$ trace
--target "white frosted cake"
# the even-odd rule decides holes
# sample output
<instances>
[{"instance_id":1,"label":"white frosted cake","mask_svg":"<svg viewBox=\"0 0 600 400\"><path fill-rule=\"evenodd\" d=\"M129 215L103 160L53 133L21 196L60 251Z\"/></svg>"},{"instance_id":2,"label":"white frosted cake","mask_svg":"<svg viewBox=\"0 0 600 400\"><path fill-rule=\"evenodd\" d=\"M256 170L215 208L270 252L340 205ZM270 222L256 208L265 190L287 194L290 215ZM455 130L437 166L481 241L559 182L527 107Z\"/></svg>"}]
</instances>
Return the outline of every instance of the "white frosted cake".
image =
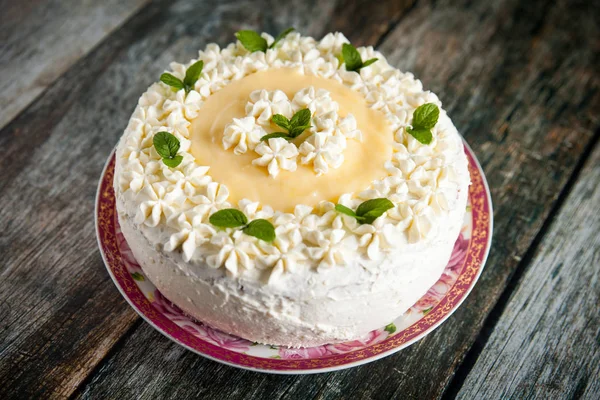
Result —
<instances>
[{"instance_id":1,"label":"white frosted cake","mask_svg":"<svg viewBox=\"0 0 600 400\"><path fill-rule=\"evenodd\" d=\"M223 331L260 343L291 346L312 346L355 339L389 323L407 311L440 278L462 225L470 180L461 137L434 94L423 89L421 82L389 65L383 55L370 47L354 48L341 33L329 34L319 41L287 30L277 38L244 30L236 34L238 41L222 49L213 43L187 64L174 63L142 96L117 147L114 183L120 227L143 271L164 296L194 318Z\"/></svg>"}]
</instances>

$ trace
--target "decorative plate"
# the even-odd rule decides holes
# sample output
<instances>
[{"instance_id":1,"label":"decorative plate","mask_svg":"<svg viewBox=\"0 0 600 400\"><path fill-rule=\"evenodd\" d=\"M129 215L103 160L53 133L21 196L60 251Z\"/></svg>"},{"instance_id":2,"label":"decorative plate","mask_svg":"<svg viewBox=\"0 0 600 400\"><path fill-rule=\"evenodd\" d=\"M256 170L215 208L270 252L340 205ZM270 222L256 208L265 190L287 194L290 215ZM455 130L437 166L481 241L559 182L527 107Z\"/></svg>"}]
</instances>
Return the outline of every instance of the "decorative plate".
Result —
<instances>
[{"instance_id":1,"label":"decorative plate","mask_svg":"<svg viewBox=\"0 0 600 400\"><path fill-rule=\"evenodd\" d=\"M192 351L213 360L233 366L256 371L285 374L317 373L342 369L367 363L394 353L414 343L435 329L459 307L471 290L481 273L491 245L492 229L492 208L489 190L482 170L471 149L465 146L472 183L469 190L469 198L463 226L446 269L437 283L405 314L386 326L371 332L364 338L348 342L298 349L258 344L221 332L191 318L164 297L146 277L133 255L121 232L116 214L113 181L115 161L114 152L109 158L100 179L96 202L96 225L99 247L106 266L117 287L128 302L148 323L170 339Z\"/></svg>"}]
</instances>

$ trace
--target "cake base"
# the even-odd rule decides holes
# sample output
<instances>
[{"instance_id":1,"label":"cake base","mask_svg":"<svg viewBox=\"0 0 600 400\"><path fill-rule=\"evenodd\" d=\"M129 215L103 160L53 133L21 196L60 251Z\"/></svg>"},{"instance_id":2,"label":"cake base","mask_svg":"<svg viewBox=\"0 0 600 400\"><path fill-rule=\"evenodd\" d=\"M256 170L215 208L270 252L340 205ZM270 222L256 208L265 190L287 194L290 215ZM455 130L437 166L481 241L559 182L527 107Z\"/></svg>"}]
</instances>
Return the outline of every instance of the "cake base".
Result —
<instances>
[{"instance_id":1,"label":"cake base","mask_svg":"<svg viewBox=\"0 0 600 400\"><path fill-rule=\"evenodd\" d=\"M341 266L337 268L349 268L349 285L344 285L324 296L311 297L309 293L301 298L291 299L289 293L255 282L227 276L222 269L215 270L200 266L193 268L182 260L178 253L162 253L151 245L137 225L127 218L118 217L122 232L139 264L148 278L166 298L195 319L224 332L258 343L296 348L317 346L342 342L362 338L370 332L388 324L404 313L433 286L442 274L453 248L454 239L436 247L435 255L428 251L410 253L406 256L415 259L420 278L416 281L411 279L411 270L400 275L393 267L393 259L384 259L375 277L362 268L357 275L355 266ZM314 274L325 281L329 278L326 273ZM450 237L457 237L460 232L456 231ZM298 277L290 274L288 278Z\"/></svg>"}]
</instances>

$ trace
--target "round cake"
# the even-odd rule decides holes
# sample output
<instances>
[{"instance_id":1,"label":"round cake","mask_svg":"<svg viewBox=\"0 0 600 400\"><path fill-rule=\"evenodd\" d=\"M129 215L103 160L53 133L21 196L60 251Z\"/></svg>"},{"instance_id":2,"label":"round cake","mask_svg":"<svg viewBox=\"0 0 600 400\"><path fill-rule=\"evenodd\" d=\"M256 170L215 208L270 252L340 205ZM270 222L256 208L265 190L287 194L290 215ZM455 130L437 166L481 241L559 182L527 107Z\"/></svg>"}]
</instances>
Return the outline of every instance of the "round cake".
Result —
<instances>
[{"instance_id":1,"label":"round cake","mask_svg":"<svg viewBox=\"0 0 600 400\"><path fill-rule=\"evenodd\" d=\"M143 271L164 296L194 318L220 330L258 343L304 347L357 339L401 316L439 279L449 259L464 218L470 180L462 140L436 95L423 89L420 80L389 65L384 56L370 47L353 47L341 33L328 34L319 41L288 29L276 37L244 30L236 33L237 41L223 48L213 43L187 64L174 63L141 97L116 150L115 187L119 225Z\"/></svg>"}]
</instances>

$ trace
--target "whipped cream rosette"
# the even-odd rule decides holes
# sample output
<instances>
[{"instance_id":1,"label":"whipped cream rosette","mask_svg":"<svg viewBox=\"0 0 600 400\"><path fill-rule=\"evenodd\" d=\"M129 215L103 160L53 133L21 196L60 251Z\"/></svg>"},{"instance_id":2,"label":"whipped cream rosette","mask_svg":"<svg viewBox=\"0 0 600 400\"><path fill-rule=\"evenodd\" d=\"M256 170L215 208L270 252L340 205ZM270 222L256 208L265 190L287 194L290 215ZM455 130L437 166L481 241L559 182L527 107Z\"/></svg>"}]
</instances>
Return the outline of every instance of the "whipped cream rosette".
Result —
<instances>
[{"instance_id":1,"label":"whipped cream rosette","mask_svg":"<svg viewBox=\"0 0 600 400\"><path fill-rule=\"evenodd\" d=\"M423 89L421 82L389 65L383 55L371 47L353 48L341 33L329 34L319 41L293 32L278 40L264 33L250 44L245 36L224 48L211 44L188 64L171 63L170 79L153 85L142 95L117 148L115 187L119 220L126 239L143 270L164 296L195 318L224 331L256 342L293 346L312 346L357 338L392 321L412 306L440 278L460 229L466 205L469 174L461 138L436 95ZM238 210L242 222L221 227L211 223L211 216L221 210ZM169 140L161 146L156 141L158 132ZM261 228L274 230L265 237Z\"/></svg>"}]
</instances>

